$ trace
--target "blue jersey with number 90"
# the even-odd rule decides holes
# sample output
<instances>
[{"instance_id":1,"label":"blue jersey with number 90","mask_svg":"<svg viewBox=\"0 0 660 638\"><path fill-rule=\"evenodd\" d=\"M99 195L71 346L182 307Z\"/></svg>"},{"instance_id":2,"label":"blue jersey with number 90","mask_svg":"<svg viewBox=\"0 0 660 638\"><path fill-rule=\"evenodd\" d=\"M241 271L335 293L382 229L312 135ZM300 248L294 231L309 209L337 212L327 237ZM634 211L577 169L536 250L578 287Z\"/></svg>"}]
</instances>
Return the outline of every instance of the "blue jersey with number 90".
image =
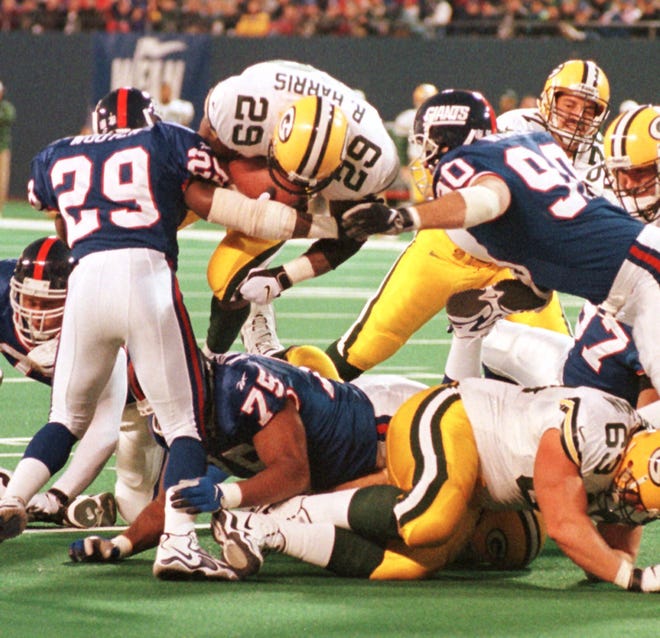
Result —
<instances>
[{"instance_id":1,"label":"blue jersey with number 90","mask_svg":"<svg viewBox=\"0 0 660 638\"><path fill-rule=\"evenodd\" d=\"M511 265L516 272L530 277L537 286L571 294L599 303L606 298L616 275L632 244L644 227L642 223L602 197L589 198L582 183L576 176L569 159L548 132L495 135L455 149L443 156L435 171L435 189L438 194L469 186L477 175L492 173L502 177L511 192L511 203L503 215L491 222L477 225L467 230L494 260L504 265Z\"/></svg>"}]
</instances>

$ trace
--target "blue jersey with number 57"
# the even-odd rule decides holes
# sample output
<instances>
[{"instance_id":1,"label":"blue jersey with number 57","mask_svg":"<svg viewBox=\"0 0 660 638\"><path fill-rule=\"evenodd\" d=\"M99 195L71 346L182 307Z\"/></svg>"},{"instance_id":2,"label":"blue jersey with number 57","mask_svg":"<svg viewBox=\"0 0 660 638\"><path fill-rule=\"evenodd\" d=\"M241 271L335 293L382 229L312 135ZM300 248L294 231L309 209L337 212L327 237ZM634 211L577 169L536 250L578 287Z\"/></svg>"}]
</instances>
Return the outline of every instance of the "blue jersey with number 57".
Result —
<instances>
[{"instance_id":1,"label":"blue jersey with number 57","mask_svg":"<svg viewBox=\"0 0 660 638\"><path fill-rule=\"evenodd\" d=\"M78 136L56 140L32 159L28 197L34 208L60 211L66 223L67 239L73 256L78 259L92 252L135 247L151 248L163 253L175 264L178 252L176 237L177 228L185 216L184 189L192 174L222 185L229 181L226 174L203 139L190 129L175 124L159 122L152 127L114 132L106 134Z\"/></svg>"},{"instance_id":2,"label":"blue jersey with number 57","mask_svg":"<svg viewBox=\"0 0 660 638\"><path fill-rule=\"evenodd\" d=\"M329 380L311 371L293 366L283 361L257 355L230 354L213 364L213 403L215 412L206 448L224 470L241 477L251 476L263 468L254 450L252 438L266 427L277 427L269 422L291 401L296 407L305 430L312 489L323 490L375 471L378 437L376 421L372 404L362 390L350 384Z\"/></svg>"},{"instance_id":3,"label":"blue jersey with number 57","mask_svg":"<svg viewBox=\"0 0 660 638\"><path fill-rule=\"evenodd\" d=\"M563 367L562 383L571 387L582 386L594 387L624 398L632 405L636 405L644 372L632 334L632 328L619 322L611 315L603 312L591 304L586 303L581 311L575 332L575 343L568 354Z\"/></svg>"},{"instance_id":4,"label":"blue jersey with number 57","mask_svg":"<svg viewBox=\"0 0 660 638\"><path fill-rule=\"evenodd\" d=\"M443 156L435 171L435 191L442 193L470 185L476 176L491 173L498 175L506 182L511 193L511 203L503 215L491 222L477 225L466 230L497 262L514 267L515 271L530 277L537 286L576 295L598 304L605 299L617 273L635 239L644 228L642 223L602 197L591 198L575 174L569 159L548 132L495 135L453 150Z\"/></svg>"}]
</instances>

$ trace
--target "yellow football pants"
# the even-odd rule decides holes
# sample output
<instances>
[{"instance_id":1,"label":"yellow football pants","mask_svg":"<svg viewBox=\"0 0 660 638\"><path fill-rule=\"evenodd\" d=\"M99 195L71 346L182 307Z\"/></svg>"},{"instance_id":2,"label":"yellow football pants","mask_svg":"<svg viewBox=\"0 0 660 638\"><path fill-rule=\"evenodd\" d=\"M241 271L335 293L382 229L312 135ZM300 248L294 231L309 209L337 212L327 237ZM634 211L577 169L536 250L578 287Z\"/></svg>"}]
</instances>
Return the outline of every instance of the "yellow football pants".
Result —
<instances>
[{"instance_id":1,"label":"yellow football pants","mask_svg":"<svg viewBox=\"0 0 660 638\"><path fill-rule=\"evenodd\" d=\"M258 239L252 238L238 231L228 230L225 236L213 252L207 267L207 279L214 296L223 302L230 302L238 286L244 279L250 269L258 267L266 267L282 246L284 242Z\"/></svg>"},{"instance_id":2,"label":"yellow football pants","mask_svg":"<svg viewBox=\"0 0 660 638\"><path fill-rule=\"evenodd\" d=\"M371 575L371 579L409 579L422 578L442 568L452 561L468 541L475 527L480 511L475 494L480 485L478 452L472 429L456 388L452 386L436 386L413 396L398 409L390 424L387 437L387 462L390 482L407 491L407 495L395 505L394 511L403 541L388 544L382 563Z\"/></svg>"},{"instance_id":3,"label":"yellow football pants","mask_svg":"<svg viewBox=\"0 0 660 638\"><path fill-rule=\"evenodd\" d=\"M341 373L343 362L362 371L366 371L392 356L416 331L444 308L450 296L463 290L485 287L512 276L509 270L474 258L455 245L443 230L421 230L396 261L375 295L367 303L355 322L336 344L337 352L333 352L334 344L328 349ZM551 301L539 312L527 312L509 316L510 320L569 334L569 330L557 296L554 292Z\"/></svg>"}]
</instances>

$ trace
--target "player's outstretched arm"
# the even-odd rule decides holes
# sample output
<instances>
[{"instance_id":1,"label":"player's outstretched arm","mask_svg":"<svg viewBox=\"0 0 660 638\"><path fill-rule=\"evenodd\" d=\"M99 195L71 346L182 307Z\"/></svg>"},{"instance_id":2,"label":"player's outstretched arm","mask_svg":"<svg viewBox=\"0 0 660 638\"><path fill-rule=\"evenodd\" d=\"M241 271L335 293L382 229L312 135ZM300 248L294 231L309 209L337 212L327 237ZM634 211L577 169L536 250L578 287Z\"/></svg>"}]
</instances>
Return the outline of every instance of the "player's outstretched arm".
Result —
<instances>
[{"instance_id":1,"label":"player's outstretched arm","mask_svg":"<svg viewBox=\"0 0 660 638\"><path fill-rule=\"evenodd\" d=\"M333 217L319 215L313 216L305 212L299 211L285 204L263 197L254 199L229 188L217 187L204 182L192 181L186 190L185 199L187 206L204 219L244 233L251 237L272 240L285 240L293 238L311 238L338 237L337 224Z\"/></svg>"},{"instance_id":2,"label":"player's outstretched arm","mask_svg":"<svg viewBox=\"0 0 660 638\"><path fill-rule=\"evenodd\" d=\"M565 454L561 443L559 430L552 429L545 432L541 440L535 461L534 482L535 495L546 525L548 535L568 557L586 572L601 580L613 583L625 589L649 592L660 591L660 566L639 569L617 549L612 548L598 531L587 514L587 494L578 468ZM634 547L634 539L628 539L625 544ZM634 529L630 527L630 534L637 534Z\"/></svg>"},{"instance_id":3,"label":"player's outstretched arm","mask_svg":"<svg viewBox=\"0 0 660 638\"><path fill-rule=\"evenodd\" d=\"M477 178L473 185L446 194L433 200L414 206L391 209L381 203L362 203L348 210L342 217L342 227L349 237L364 241L369 235L378 233L395 234L415 230L438 228L446 229L467 228L491 221L504 213L510 204L511 196L508 186L501 178L492 175Z\"/></svg>"},{"instance_id":4,"label":"player's outstretched arm","mask_svg":"<svg viewBox=\"0 0 660 638\"><path fill-rule=\"evenodd\" d=\"M320 239L312 244L305 253L283 265L272 268L260 268L252 269L239 287L239 292L243 298L257 304L264 305L270 303L285 290L296 284L309 279L320 276L332 270L356 253L363 243L344 237L337 239Z\"/></svg>"}]
</instances>

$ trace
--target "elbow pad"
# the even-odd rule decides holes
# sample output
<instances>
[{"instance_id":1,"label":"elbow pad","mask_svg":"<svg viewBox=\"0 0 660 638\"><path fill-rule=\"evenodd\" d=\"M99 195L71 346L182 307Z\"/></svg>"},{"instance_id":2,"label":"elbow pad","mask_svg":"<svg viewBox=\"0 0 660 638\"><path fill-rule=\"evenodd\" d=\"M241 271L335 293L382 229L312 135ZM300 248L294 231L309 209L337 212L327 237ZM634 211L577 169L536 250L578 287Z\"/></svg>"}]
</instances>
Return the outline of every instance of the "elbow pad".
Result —
<instances>
[{"instance_id":1,"label":"elbow pad","mask_svg":"<svg viewBox=\"0 0 660 638\"><path fill-rule=\"evenodd\" d=\"M498 195L494 190L485 186L479 185L469 187L458 190L465 202L465 219L463 224L463 228L467 228L491 221L498 217L502 212Z\"/></svg>"}]
</instances>

